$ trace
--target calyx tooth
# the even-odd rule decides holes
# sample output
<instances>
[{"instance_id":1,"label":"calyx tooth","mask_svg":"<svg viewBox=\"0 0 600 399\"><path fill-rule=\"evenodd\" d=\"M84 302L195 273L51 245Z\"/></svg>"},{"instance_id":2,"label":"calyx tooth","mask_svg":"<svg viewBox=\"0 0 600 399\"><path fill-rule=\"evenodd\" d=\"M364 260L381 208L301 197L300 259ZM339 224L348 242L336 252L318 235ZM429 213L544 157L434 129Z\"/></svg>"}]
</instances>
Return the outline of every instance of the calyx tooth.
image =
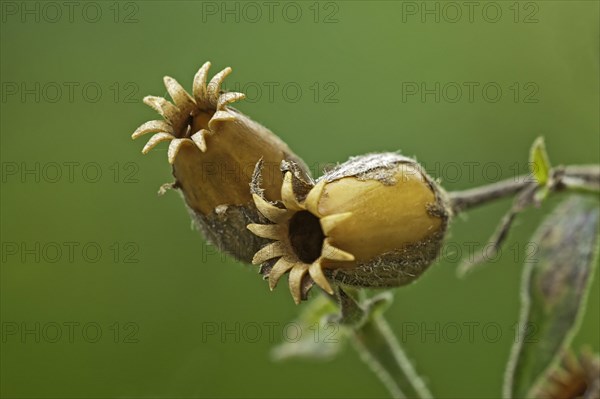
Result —
<instances>
[{"instance_id":1,"label":"calyx tooth","mask_svg":"<svg viewBox=\"0 0 600 399\"><path fill-rule=\"evenodd\" d=\"M187 92L175 79L168 76L164 76L164 82L165 86L169 94L173 100L176 106L183 112L188 112L192 110L195 106L195 102L191 96Z\"/></svg>"},{"instance_id":2,"label":"calyx tooth","mask_svg":"<svg viewBox=\"0 0 600 399\"><path fill-rule=\"evenodd\" d=\"M168 122L172 125L176 124L178 120L179 111L177 107L165 99L161 97L153 96L146 96L143 100L144 103L149 106L155 110Z\"/></svg>"},{"instance_id":3,"label":"calyx tooth","mask_svg":"<svg viewBox=\"0 0 600 399\"><path fill-rule=\"evenodd\" d=\"M209 122L209 128L212 123L222 121L230 121L235 120L235 115L226 110L217 110L212 117Z\"/></svg>"},{"instance_id":4,"label":"calyx tooth","mask_svg":"<svg viewBox=\"0 0 600 399\"><path fill-rule=\"evenodd\" d=\"M252 264L256 265L261 264L267 260L281 256L283 256L286 252L284 245L280 241L276 241L265 246L258 251L254 256L252 260Z\"/></svg>"},{"instance_id":5,"label":"calyx tooth","mask_svg":"<svg viewBox=\"0 0 600 399\"><path fill-rule=\"evenodd\" d=\"M283 257L278 260L269 273L268 277L270 290L273 290L276 286L280 278L287 272L294 267L294 263L290 261L287 258Z\"/></svg>"},{"instance_id":6,"label":"calyx tooth","mask_svg":"<svg viewBox=\"0 0 600 399\"><path fill-rule=\"evenodd\" d=\"M206 84L208 73L209 68L210 70L211 62L206 62L199 70L196 74L194 78L193 85L193 94L195 98L198 103L202 103L206 102L207 98L206 88Z\"/></svg>"},{"instance_id":7,"label":"calyx tooth","mask_svg":"<svg viewBox=\"0 0 600 399\"><path fill-rule=\"evenodd\" d=\"M172 127L166 122L162 120L152 120L145 123L138 127L132 135L132 139L136 139L146 134L151 133L165 132L166 133L173 133Z\"/></svg>"},{"instance_id":8,"label":"calyx tooth","mask_svg":"<svg viewBox=\"0 0 600 399\"><path fill-rule=\"evenodd\" d=\"M161 132L162 133L157 133L152 136L146 144L142 150L142 154L146 154L160 142L174 139L175 137L169 133Z\"/></svg>"},{"instance_id":9,"label":"calyx tooth","mask_svg":"<svg viewBox=\"0 0 600 399\"><path fill-rule=\"evenodd\" d=\"M321 252L321 256L326 259L332 260L343 261L354 261L355 259L354 255L351 254L336 247L331 244L330 240L326 238L323 242L322 250Z\"/></svg>"},{"instance_id":10,"label":"calyx tooth","mask_svg":"<svg viewBox=\"0 0 600 399\"><path fill-rule=\"evenodd\" d=\"M330 234L333 229L352 216L352 212L346 212L342 213L330 215L320 218L320 223L323 231L326 236Z\"/></svg>"},{"instance_id":11,"label":"calyx tooth","mask_svg":"<svg viewBox=\"0 0 600 399\"><path fill-rule=\"evenodd\" d=\"M304 275L308 272L308 267L306 264L298 263L291 270L288 278L289 280L289 288L295 303L298 304L301 302L302 296L302 282Z\"/></svg>"},{"instance_id":12,"label":"calyx tooth","mask_svg":"<svg viewBox=\"0 0 600 399\"><path fill-rule=\"evenodd\" d=\"M278 223L282 221L287 214L287 210L279 208L269 202L257 194L253 194L253 199L256 206L260 213L269 220L274 223Z\"/></svg>"},{"instance_id":13,"label":"calyx tooth","mask_svg":"<svg viewBox=\"0 0 600 399\"><path fill-rule=\"evenodd\" d=\"M332 288L324 274L320 262L317 261L310 265L309 269L309 273L314 282L325 291L331 295L335 294Z\"/></svg>"},{"instance_id":14,"label":"calyx tooth","mask_svg":"<svg viewBox=\"0 0 600 399\"><path fill-rule=\"evenodd\" d=\"M217 109L221 110L227 105L244 99L245 98L245 94L237 92L227 92L219 96L217 104Z\"/></svg>"},{"instance_id":15,"label":"calyx tooth","mask_svg":"<svg viewBox=\"0 0 600 399\"><path fill-rule=\"evenodd\" d=\"M315 215L320 216L318 209L318 204L322 194L326 181L322 180L318 183L311 189L306 198L304 204L307 210L308 210Z\"/></svg>"},{"instance_id":16,"label":"calyx tooth","mask_svg":"<svg viewBox=\"0 0 600 399\"><path fill-rule=\"evenodd\" d=\"M282 186L281 192L282 200L287 209L296 210L302 210L303 208L297 200L294 193L293 188L293 184L292 180L293 178L292 173L288 171L285 173L283 181Z\"/></svg>"},{"instance_id":17,"label":"calyx tooth","mask_svg":"<svg viewBox=\"0 0 600 399\"><path fill-rule=\"evenodd\" d=\"M180 139L176 139L172 140L169 146L168 151L168 160L170 164L173 164L178 153L183 145L190 142L190 140L185 138L178 138Z\"/></svg>"},{"instance_id":18,"label":"calyx tooth","mask_svg":"<svg viewBox=\"0 0 600 399\"><path fill-rule=\"evenodd\" d=\"M263 224L249 224L247 227L252 233L259 237L276 240L283 238L284 230L282 226L274 224L265 225Z\"/></svg>"},{"instance_id":19,"label":"calyx tooth","mask_svg":"<svg viewBox=\"0 0 600 399\"><path fill-rule=\"evenodd\" d=\"M208 130L202 129L191 136L191 139L202 152L206 152L207 148L206 143L206 137L209 132Z\"/></svg>"},{"instance_id":20,"label":"calyx tooth","mask_svg":"<svg viewBox=\"0 0 600 399\"><path fill-rule=\"evenodd\" d=\"M221 86L225 78L231 73L232 70L229 66L221 71L212 78L208 84L207 91L207 96L212 102L216 104L221 90Z\"/></svg>"}]
</instances>

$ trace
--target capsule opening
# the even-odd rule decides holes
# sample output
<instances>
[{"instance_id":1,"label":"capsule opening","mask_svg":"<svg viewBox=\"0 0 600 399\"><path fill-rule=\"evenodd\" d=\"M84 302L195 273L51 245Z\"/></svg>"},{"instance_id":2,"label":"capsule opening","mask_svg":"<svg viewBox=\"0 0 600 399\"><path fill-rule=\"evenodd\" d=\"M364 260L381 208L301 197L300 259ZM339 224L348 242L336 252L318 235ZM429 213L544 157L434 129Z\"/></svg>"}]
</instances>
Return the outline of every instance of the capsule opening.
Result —
<instances>
[{"instance_id":1,"label":"capsule opening","mask_svg":"<svg viewBox=\"0 0 600 399\"><path fill-rule=\"evenodd\" d=\"M308 263L312 263L320 257L324 239L325 237L318 218L308 211L298 211L290 220L288 234L290 242L296 256L303 262Z\"/></svg>"},{"instance_id":2,"label":"capsule opening","mask_svg":"<svg viewBox=\"0 0 600 399\"><path fill-rule=\"evenodd\" d=\"M209 129L208 124L216 111L210 110L202 110L196 114L189 116L185 128L184 137L188 137L197 132L203 129Z\"/></svg>"}]
</instances>

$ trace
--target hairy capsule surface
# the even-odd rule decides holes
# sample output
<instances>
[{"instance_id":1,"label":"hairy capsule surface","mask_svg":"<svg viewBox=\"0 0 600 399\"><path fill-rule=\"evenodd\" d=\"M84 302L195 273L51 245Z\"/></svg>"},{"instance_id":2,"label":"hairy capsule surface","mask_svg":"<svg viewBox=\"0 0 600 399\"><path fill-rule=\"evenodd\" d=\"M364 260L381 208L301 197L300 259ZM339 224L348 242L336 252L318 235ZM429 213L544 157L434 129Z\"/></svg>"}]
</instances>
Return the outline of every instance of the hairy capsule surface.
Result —
<instances>
[{"instance_id":1,"label":"hairy capsule surface","mask_svg":"<svg viewBox=\"0 0 600 399\"><path fill-rule=\"evenodd\" d=\"M136 139L149 133L153 134L141 152L145 154L161 142L168 141L168 161L172 166L175 182L172 187L180 190L186 205L193 220L208 240L224 251L242 261L249 262L254 254L266 241L245 229L245 225L257 221L259 217L249 189L255 164L261 158L265 164L277 166L269 169L264 179L264 197L273 201L280 200L281 174L278 167L282 160L292 160L307 170L300 158L295 155L283 141L266 128L229 105L244 98L244 93L223 92L221 88L223 81L231 71L229 67L218 73L207 84L207 79L210 63L206 62L195 75L191 95L174 79L168 76L163 79L173 103L161 97L149 96L144 98L144 102L158 112L164 119L146 122L133 133L132 138Z\"/></svg>"},{"instance_id":2,"label":"hairy capsule surface","mask_svg":"<svg viewBox=\"0 0 600 399\"><path fill-rule=\"evenodd\" d=\"M310 287L315 284L330 294L334 292L331 283L361 287L394 287L410 283L425 271L439 253L451 214L445 193L433 179L413 160L395 153L377 153L352 158L324 175L315 182L303 175L300 167L288 162L282 162L283 181L281 187L281 201L271 202L260 191L260 163L252 185L254 203L265 219L265 224L248 224L248 229L258 236L272 241L254 254L253 263L262 265L261 272L268 278L270 289L274 288L282 275L289 272L289 288L296 304L305 298Z\"/></svg>"}]
</instances>

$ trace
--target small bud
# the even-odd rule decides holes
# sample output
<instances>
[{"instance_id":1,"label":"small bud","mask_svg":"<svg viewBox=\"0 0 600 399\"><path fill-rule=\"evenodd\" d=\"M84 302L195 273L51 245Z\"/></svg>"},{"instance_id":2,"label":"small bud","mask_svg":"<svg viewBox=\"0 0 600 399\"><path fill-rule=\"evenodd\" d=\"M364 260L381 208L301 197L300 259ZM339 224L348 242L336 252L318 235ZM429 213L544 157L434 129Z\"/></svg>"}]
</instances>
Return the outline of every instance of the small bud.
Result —
<instances>
[{"instance_id":1,"label":"small bud","mask_svg":"<svg viewBox=\"0 0 600 399\"><path fill-rule=\"evenodd\" d=\"M309 288L315 283L329 294L334 293L330 282L359 287L393 287L406 284L417 278L435 259L439 253L451 214L445 193L414 160L394 153L380 153L351 158L314 182L302 175L302 170L292 163L282 162L283 182L281 189L281 202L272 203L259 193L257 178L253 183L253 196L257 207L266 220L267 224L252 224L247 227L258 236L274 241L260 249L253 258L253 264L262 264L261 272L268 277L270 289L273 289L283 274L289 272L289 287L296 303L305 298Z\"/></svg>"},{"instance_id":2,"label":"small bud","mask_svg":"<svg viewBox=\"0 0 600 399\"><path fill-rule=\"evenodd\" d=\"M281 160L290 159L306 168L300 159L290 150L286 144L269 130L228 105L244 98L242 93L224 92L220 89L224 79L231 72L231 68L227 68L217 74L207 83L207 77L210 66L208 61L200 69L194 78L192 95L186 92L181 85L172 78L165 77L164 82L173 103L161 97L147 96L143 101L158 112L164 120L149 121L140 126L131 137L135 139L149 133L154 133L142 151L145 154L162 141L169 141L168 160L173 166L173 174L176 180L172 187L180 189L191 216L208 240L224 251L243 261L249 262L253 255L266 241L250 233L245 227L248 223L257 222L259 216L252 200L249 188L255 164L261 158L265 164L273 166L267 171L264 181L264 196L270 200L279 200L282 178L278 168Z\"/></svg>"}]
</instances>

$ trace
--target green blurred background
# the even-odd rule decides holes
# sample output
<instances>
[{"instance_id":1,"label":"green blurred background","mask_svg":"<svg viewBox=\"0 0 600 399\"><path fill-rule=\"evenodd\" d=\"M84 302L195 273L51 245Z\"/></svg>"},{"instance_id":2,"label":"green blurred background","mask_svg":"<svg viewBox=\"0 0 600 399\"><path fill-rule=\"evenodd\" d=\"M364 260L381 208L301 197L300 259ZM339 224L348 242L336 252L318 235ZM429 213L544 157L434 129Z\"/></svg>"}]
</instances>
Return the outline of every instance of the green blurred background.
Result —
<instances>
[{"instance_id":1,"label":"green blurred background","mask_svg":"<svg viewBox=\"0 0 600 399\"><path fill-rule=\"evenodd\" d=\"M271 3L156 1L78 3L72 9L60 3L3 2L2 6L1 51L2 264L1 269L1 395L8 398L133 397L387 397L387 392L351 349L330 363L300 362L272 363L268 350L280 340L283 327L306 305L295 306L284 284L271 294L255 269L216 254L193 229L178 194L156 195L159 185L172 181L164 144L143 158L141 141L131 142L130 135L139 124L158 116L140 102L145 94L166 95L161 77L171 75L188 89L199 66L208 59L213 62L212 74L229 65L235 70L225 84L229 90L247 89L249 98L237 107L276 132L313 167L367 152L397 150L416 157L452 191L525 172L528 149L535 137L544 134L553 163L599 163L599 3L595 1L475 2L472 16L463 1L450 6L436 2L275 2ZM418 333L401 337L404 347L437 397L499 398L503 371L514 336L519 306L518 290L525 246L539 222L561 198L555 198L520 218L501 257L462 281L455 276L457 253L467 255L470 243L484 244L511 201L506 200L472 212L452 225L452 250L414 285L396 290L395 303L386 315L399 334L416 325ZM576 346L599 348L599 284L596 278ZM462 338L448 339L444 326L462 325ZM259 340L246 328L250 322L262 326ZM438 81L441 89L422 98L421 84L434 91ZM475 325L473 340L468 338L468 324ZM462 98L455 102L457 86L463 88ZM269 337L267 325L274 325L275 339ZM238 322L239 332L220 335L224 328L235 331ZM218 334L205 334L216 325ZM470 100L467 85L475 87Z\"/></svg>"}]
</instances>

